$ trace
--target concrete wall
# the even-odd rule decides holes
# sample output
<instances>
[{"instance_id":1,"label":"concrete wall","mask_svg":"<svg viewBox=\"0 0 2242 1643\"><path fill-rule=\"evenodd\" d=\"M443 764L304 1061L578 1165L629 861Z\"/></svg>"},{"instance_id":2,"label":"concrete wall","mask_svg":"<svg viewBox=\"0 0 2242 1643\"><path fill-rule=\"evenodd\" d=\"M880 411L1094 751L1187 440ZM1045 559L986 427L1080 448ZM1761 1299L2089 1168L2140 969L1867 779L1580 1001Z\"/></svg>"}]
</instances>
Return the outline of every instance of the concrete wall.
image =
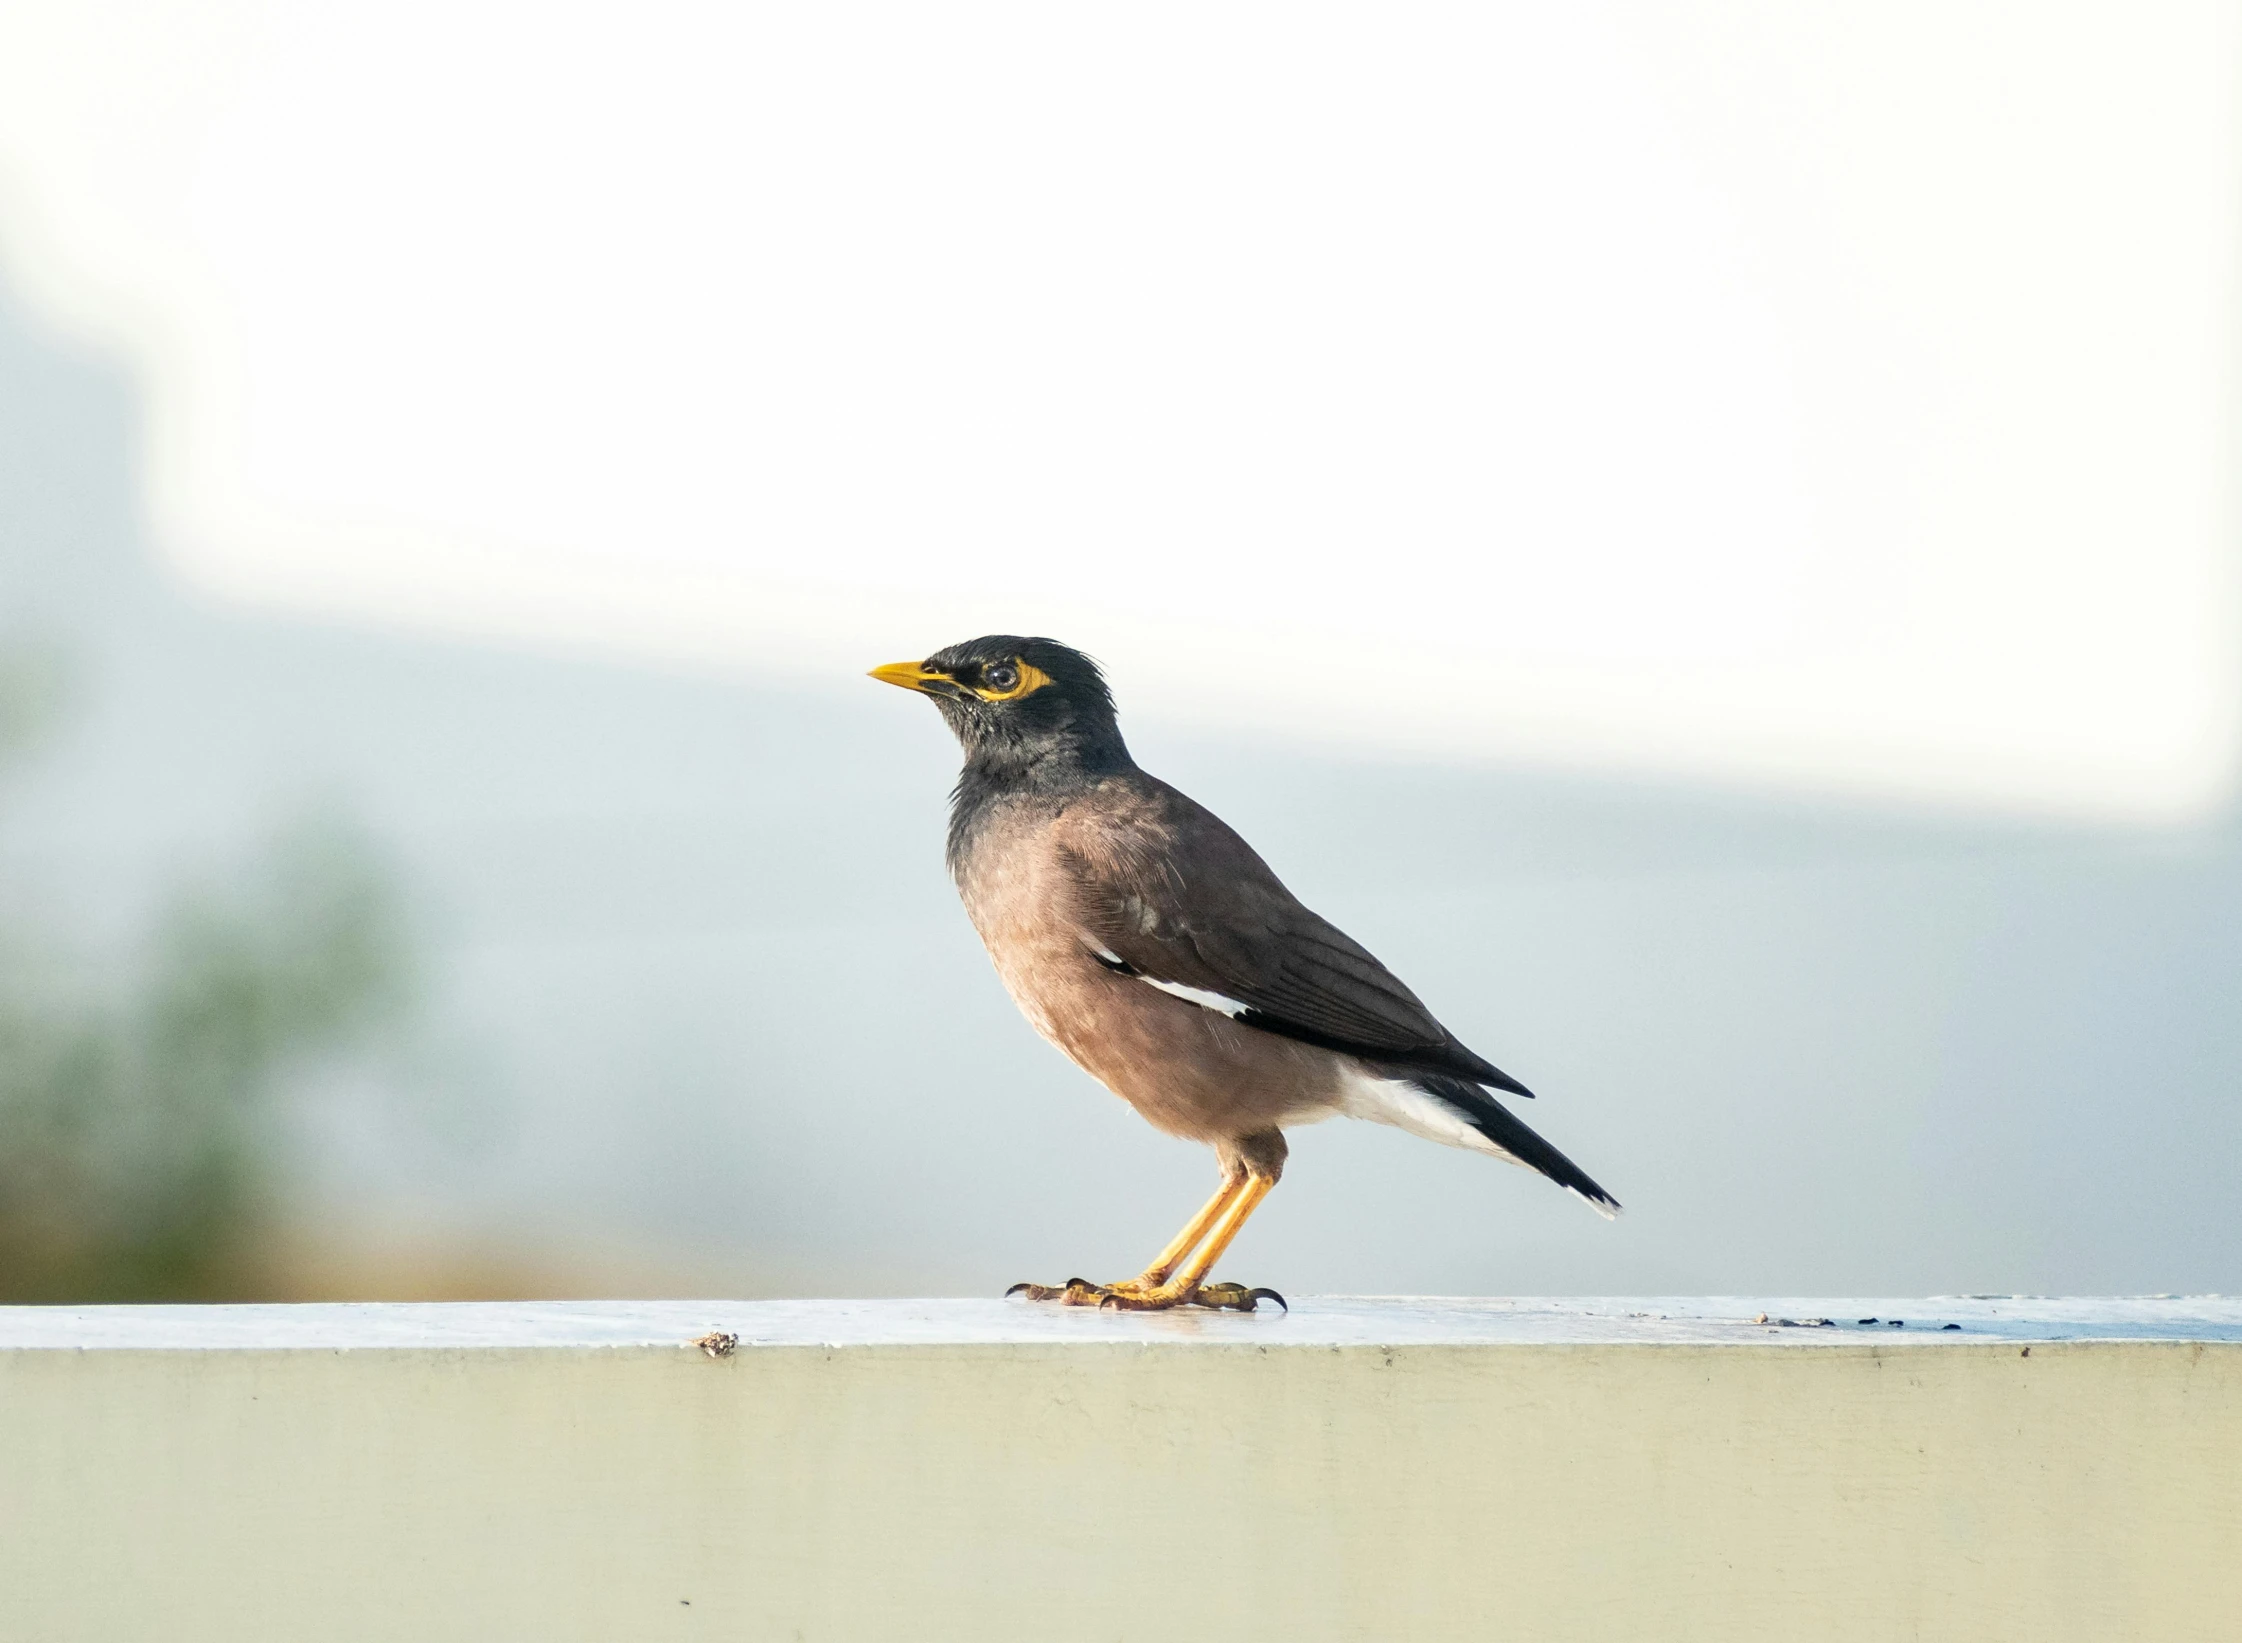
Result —
<instances>
[{"instance_id":1,"label":"concrete wall","mask_svg":"<svg viewBox=\"0 0 2242 1643\"><path fill-rule=\"evenodd\" d=\"M2234 1639L2242 1636L2242 1342L2222 1330L2119 1340L1747 1326L1664 1334L1556 1328L1504 1336L1316 1328L1316 1312L1188 1326L1115 1319L1026 1330L778 1330L757 1338L753 1306L687 1305L635 1344L422 1330L424 1346L300 1341L135 1344L115 1313L94 1316L81 1344L0 1345L0 1639L15 1640L472 1639L1559 1639ZM685 1345L692 1324L742 1330L741 1347L720 1359Z\"/></svg>"}]
</instances>

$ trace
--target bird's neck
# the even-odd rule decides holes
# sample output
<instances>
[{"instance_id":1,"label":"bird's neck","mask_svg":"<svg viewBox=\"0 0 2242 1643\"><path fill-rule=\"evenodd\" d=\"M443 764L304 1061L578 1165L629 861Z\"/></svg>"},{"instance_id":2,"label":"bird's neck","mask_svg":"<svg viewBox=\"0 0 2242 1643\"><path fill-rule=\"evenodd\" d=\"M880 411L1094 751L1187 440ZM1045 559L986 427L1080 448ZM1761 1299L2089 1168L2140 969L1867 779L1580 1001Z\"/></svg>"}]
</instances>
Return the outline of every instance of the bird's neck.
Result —
<instances>
[{"instance_id":1,"label":"bird's neck","mask_svg":"<svg viewBox=\"0 0 2242 1643\"><path fill-rule=\"evenodd\" d=\"M1061 801L1117 774L1138 769L1117 732L1108 741L982 746L971 750L952 796L948 854L954 870L969 848L980 823L1006 800Z\"/></svg>"},{"instance_id":2,"label":"bird's neck","mask_svg":"<svg viewBox=\"0 0 2242 1643\"><path fill-rule=\"evenodd\" d=\"M1062 792L1083 787L1112 774L1137 768L1117 728L1107 728L1102 734L1086 735L1079 733L1018 738L994 735L968 742L959 790L969 787L990 792Z\"/></svg>"}]
</instances>

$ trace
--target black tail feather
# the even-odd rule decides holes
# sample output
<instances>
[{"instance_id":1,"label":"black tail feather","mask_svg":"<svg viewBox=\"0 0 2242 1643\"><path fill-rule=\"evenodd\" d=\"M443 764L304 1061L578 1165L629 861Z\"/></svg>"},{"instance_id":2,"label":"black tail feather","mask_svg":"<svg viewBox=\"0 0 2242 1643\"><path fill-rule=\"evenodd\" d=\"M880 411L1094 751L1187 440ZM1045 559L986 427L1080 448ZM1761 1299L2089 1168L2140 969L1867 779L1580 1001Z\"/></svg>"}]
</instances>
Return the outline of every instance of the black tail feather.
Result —
<instances>
[{"instance_id":1,"label":"black tail feather","mask_svg":"<svg viewBox=\"0 0 2242 1643\"><path fill-rule=\"evenodd\" d=\"M1585 1199L1602 1214L1615 1215L1622 1206L1578 1166L1475 1083L1439 1074L1412 1072L1405 1075L1410 1083L1459 1112L1474 1128L1503 1151Z\"/></svg>"}]
</instances>

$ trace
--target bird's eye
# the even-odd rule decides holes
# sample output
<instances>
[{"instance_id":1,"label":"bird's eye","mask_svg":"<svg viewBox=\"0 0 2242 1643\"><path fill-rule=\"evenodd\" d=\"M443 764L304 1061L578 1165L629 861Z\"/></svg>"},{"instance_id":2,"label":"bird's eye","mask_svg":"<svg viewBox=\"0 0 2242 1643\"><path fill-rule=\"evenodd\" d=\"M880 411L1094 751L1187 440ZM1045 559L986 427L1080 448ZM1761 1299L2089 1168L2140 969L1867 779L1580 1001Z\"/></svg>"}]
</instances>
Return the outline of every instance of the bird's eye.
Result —
<instances>
[{"instance_id":1,"label":"bird's eye","mask_svg":"<svg viewBox=\"0 0 2242 1643\"><path fill-rule=\"evenodd\" d=\"M998 663L983 669L982 679L985 686L992 691L1003 692L1013 689L1019 682L1019 671L1009 663Z\"/></svg>"}]
</instances>

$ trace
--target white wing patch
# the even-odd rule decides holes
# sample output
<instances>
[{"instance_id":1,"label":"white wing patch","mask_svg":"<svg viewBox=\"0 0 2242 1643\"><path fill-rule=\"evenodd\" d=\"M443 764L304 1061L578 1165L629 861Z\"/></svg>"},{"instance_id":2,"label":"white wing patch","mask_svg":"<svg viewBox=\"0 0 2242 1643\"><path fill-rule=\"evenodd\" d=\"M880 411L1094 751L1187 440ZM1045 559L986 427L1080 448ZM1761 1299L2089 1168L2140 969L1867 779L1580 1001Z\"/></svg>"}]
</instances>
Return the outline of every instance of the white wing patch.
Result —
<instances>
[{"instance_id":1,"label":"white wing patch","mask_svg":"<svg viewBox=\"0 0 2242 1643\"><path fill-rule=\"evenodd\" d=\"M1118 973L1124 973L1174 997L1235 1019L1251 1007L1246 1004L1210 990L1153 978L1137 971L1119 956L1086 934L1077 932L1084 946L1104 965Z\"/></svg>"},{"instance_id":2,"label":"white wing patch","mask_svg":"<svg viewBox=\"0 0 2242 1643\"><path fill-rule=\"evenodd\" d=\"M1137 978L1157 989L1176 997L1210 1010L1235 1018L1250 1007L1218 993L1177 983L1160 980L1140 974Z\"/></svg>"},{"instance_id":3,"label":"white wing patch","mask_svg":"<svg viewBox=\"0 0 2242 1643\"><path fill-rule=\"evenodd\" d=\"M1522 1161L1490 1140L1453 1108L1406 1082L1350 1071L1343 1076L1340 1110L1345 1116L1387 1124L1429 1140L1480 1152L1526 1168Z\"/></svg>"}]
</instances>

